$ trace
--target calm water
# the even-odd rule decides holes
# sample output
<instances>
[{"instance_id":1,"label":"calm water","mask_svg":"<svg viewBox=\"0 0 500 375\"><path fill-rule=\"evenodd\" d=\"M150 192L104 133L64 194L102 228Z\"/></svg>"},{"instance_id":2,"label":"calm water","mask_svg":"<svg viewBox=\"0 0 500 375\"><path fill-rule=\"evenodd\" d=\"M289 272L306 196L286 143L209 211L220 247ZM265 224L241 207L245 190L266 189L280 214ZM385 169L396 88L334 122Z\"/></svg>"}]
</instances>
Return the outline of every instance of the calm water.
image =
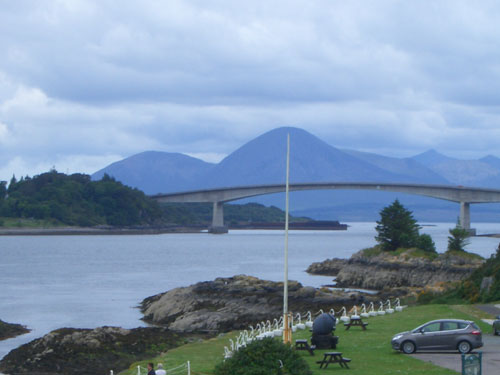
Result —
<instances>
[{"instance_id":1,"label":"calm water","mask_svg":"<svg viewBox=\"0 0 500 375\"><path fill-rule=\"evenodd\" d=\"M0 358L16 347L55 329L63 327L93 328L98 326L109 325L131 328L145 325L140 321L141 315L136 307L143 298L178 287L223 276L246 274L265 279L280 281L283 277L283 260L284 236L282 231L232 231L226 235L194 234L180 234L125 236L39 236L0 237L0 320L28 325L32 333L0 342ZM300 281L305 285L317 286L331 282L331 278L307 275L304 271L310 263L334 257L346 258L357 250L374 245L374 223L351 223L348 231L291 231L289 241L289 278ZM439 223L434 226L426 226L420 231L432 235L439 252L446 250L448 228L455 225ZM494 253L500 239L474 237L468 249L486 257ZM479 233L500 233L500 224L474 224Z\"/></svg>"}]
</instances>

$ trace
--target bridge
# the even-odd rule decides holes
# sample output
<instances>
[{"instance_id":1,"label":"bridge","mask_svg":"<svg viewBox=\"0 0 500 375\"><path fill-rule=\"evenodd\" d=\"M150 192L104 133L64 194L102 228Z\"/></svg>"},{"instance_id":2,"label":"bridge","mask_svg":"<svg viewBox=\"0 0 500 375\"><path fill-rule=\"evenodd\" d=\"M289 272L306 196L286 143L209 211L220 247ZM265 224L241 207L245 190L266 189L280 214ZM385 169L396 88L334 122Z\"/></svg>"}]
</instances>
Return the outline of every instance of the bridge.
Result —
<instances>
[{"instance_id":1,"label":"bridge","mask_svg":"<svg viewBox=\"0 0 500 375\"><path fill-rule=\"evenodd\" d=\"M387 183L332 182L322 182L320 183L292 183L289 187L289 191L322 190L372 190L404 193L425 196L460 203L460 225L474 235L476 229L471 229L470 216L470 204L500 202L500 190L492 189L457 186L421 184ZM269 185L260 185L220 188L154 195L150 197L159 202L168 202L197 203L208 202L213 203L213 212L212 223L209 229L210 233L227 233L228 229L224 224L223 209L224 203L254 196L284 192L285 184L271 184Z\"/></svg>"}]
</instances>

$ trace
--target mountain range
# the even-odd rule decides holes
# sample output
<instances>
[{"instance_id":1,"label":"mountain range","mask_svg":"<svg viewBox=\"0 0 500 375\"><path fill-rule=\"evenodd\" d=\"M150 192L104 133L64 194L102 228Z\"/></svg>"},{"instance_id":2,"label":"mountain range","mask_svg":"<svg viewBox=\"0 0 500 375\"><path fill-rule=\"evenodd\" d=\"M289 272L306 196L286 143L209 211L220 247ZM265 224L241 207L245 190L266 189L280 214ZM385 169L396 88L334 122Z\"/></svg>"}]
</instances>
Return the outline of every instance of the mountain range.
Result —
<instances>
[{"instance_id":1,"label":"mountain range","mask_svg":"<svg viewBox=\"0 0 500 375\"><path fill-rule=\"evenodd\" d=\"M106 173L125 184L142 190L147 194L152 194L220 187L278 183L285 183L286 137L289 133L291 146L290 182L397 182L462 185L493 188L500 187L500 159L492 155L476 160L459 160L441 154L433 150L408 158L397 158L352 150L338 149L300 128L282 127L263 134L243 145L216 165L183 154L153 151L143 152L114 163L94 173L91 178L99 179ZM325 219L356 220L376 220L380 208L397 198L414 210L415 216L421 220L440 221L454 221L458 213L458 205L429 198L393 193L370 191L310 191L292 193L293 213ZM280 193L243 200L242 203L251 201L283 207L284 199ZM476 212L484 212L481 220L492 221L496 216L490 204L490 208L478 211L473 207L472 216Z\"/></svg>"}]
</instances>

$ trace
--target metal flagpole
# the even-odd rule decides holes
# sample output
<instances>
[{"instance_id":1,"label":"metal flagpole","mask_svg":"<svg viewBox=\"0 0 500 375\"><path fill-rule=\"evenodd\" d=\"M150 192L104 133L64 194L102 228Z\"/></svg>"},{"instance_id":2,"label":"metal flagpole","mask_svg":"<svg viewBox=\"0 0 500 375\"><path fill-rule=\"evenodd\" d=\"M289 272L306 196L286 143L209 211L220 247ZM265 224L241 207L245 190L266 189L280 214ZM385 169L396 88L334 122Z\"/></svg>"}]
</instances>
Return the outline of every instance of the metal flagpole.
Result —
<instances>
[{"instance_id":1,"label":"metal flagpole","mask_svg":"<svg viewBox=\"0 0 500 375\"><path fill-rule=\"evenodd\" d=\"M284 324L283 337L283 343L292 343L292 338L291 323L288 311L288 240L289 218L289 179L290 157L290 136L288 133L287 138L287 148L286 171L286 197L285 220L285 248L284 271L284 289L283 312L284 315L283 320Z\"/></svg>"}]
</instances>

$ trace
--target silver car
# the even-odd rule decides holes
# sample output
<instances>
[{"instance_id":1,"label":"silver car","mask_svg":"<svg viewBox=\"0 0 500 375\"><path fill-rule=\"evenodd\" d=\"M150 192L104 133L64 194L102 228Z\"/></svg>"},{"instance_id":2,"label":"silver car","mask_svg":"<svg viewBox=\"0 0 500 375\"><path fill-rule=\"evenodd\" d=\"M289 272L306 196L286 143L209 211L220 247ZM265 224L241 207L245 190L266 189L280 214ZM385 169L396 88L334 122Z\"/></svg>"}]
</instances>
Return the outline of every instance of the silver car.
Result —
<instances>
[{"instance_id":1,"label":"silver car","mask_svg":"<svg viewBox=\"0 0 500 375\"><path fill-rule=\"evenodd\" d=\"M481 330L474 322L454 319L442 319L428 322L410 331L397 334L393 337L391 342L393 349L402 351L407 354L413 353L417 350L457 350L462 353L468 353L473 349L478 348L483 346Z\"/></svg>"},{"instance_id":2,"label":"silver car","mask_svg":"<svg viewBox=\"0 0 500 375\"><path fill-rule=\"evenodd\" d=\"M493 323L493 334L496 335L500 335L500 315L498 315L496 319Z\"/></svg>"}]
</instances>

